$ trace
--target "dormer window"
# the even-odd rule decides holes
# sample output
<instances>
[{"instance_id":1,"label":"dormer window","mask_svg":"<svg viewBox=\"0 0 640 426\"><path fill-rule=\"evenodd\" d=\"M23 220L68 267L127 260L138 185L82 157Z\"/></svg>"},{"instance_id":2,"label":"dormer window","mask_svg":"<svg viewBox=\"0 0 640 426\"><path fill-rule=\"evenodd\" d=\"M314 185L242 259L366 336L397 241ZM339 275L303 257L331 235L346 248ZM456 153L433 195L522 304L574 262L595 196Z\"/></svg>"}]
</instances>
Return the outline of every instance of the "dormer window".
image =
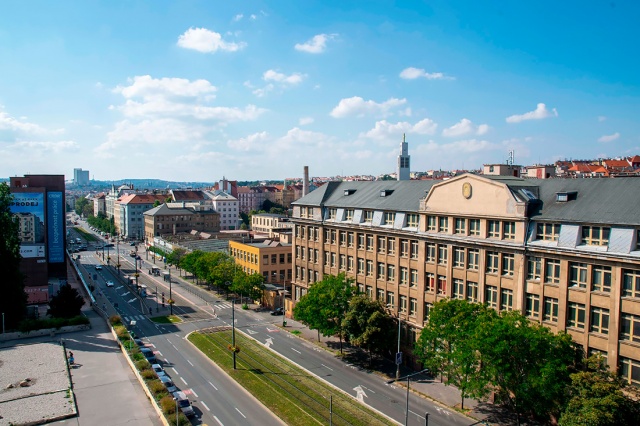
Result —
<instances>
[{"instance_id":1,"label":"dormer window","mask_svg":"<svg viewBox=\"0 0 640 426\"><path fill-rule=\"evenodd\" d=\"M380 195L381 197L385 197L391 195L393 192L393 190L381 190Z\"/></svg>"},{"instance_id":2,"label":"dormer window","mask_svg":"<svg viewBox=\"0 0 640 426\"><path fill-rule=\"evenodd\" d=\"M546 223L537 223L536 228L536 234L538 240L551 241L558 241L558 238L560 230L560 224Z\"/></svg>"},{"instance_id":3,"label":"dormer window","mask_svg":"<svg viewBox=\"0 0 640 426\"><path fill-rule=\"evenodd\" d=\"M395 213L393 212L385 212L384 215L384 225L393 225L395 220Z\"/></svg>"},{"instance_id":4,"label":"dormer window","mask_svg":"<svg viewBox=\"0 0 640 426\"><path fill-rule=\"evenodd\" d=\"M344 196L348 196L353 194L357 191L354 189L345 189L344 192Z\"/></svg>"},{"instance_id":5,"label":"dormer window","mask_svg":"<svg viewBox=\"0 0 640 426\"><path fill-rule=\"evenodd\" d=\"M352 209L346 209L345 212L345 220L348 221L352 221L354 213L354 210Z\"/></svg>"},{"instance_id":6,"label":"dormer window","mask_svg":"<svg viewBox=\"0 0 640 426\"><path fill-rule=\"evenodd\" d=\"M610 228L605 227L591 226L582 226L582 244L587 245L604 246L608 245L609 239Z\"/></svg>"},{"instance_id":7,"label":"dormer window","mask_svg":"<svg viewBox=\"0 0 640 426\"><path fill-rule=\"evenodd\" d=\"M367 223L371 223L373 220L373 211L371 210L365 210L364 213L364 222Z\"/></svg>"},{"instance_id":8,"label":"dormer window","mask_svg":"<svg viewBox=\"0 0 640 426\"><path fill-rule=\"evenodd\" d=\"M566 202L577 199L577 192L575 191L566 191L564 192L557 192L556 195L556 201L559 202Z\"/></svg>"},{"instance_id":9,"label":"dormer window","mask_svg":"<svg viewBox=\"0 0 640 426\"><path fill-rule=\"evenodd\" d=\"M329 220L335 220L337 215L337 209L335 208L330 208L329 211Z\"/></svg>"}]
</instances>

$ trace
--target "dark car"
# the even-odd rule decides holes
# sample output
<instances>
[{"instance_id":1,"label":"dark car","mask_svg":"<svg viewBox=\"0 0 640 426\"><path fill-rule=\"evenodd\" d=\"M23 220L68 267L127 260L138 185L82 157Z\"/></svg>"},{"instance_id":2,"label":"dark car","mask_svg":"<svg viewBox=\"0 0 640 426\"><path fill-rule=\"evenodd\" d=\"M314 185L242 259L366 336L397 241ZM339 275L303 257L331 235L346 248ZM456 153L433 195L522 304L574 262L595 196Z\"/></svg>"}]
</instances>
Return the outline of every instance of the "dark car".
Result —
<instances>
[{"instance_id":1,"label":"dark car","mask_svg":"<svg viewBox=\"0 0 640 426\"><path fill-rule=\"evenodd\" d=\"M107 247L114 247L115 245L111 243L106 244L104 245L105 249Z\"/></svg>"},{"instance_id":2,"label":"dark car","mask_svg":"<svg viewBox=\"0 0 640 426\"><path fill-rule=\"evenodd\" d=\"M145 347L141 347L140 350L147 360L148 361L152 364L156 364L157 362L155 355L151 349Z\"/></svg>"},{"instance_id":3,"label":"dark car","mask_svg":"<svg viewBox=\"0 0 640 426\"><path fill-rule=\"evenodd\" d=\"M270 313L270 315L275 316L283 315L284 313L284 311L282 307L278 307L280 308L277 308Z\"/></svg>"},{"instance_id":4,"label":"dark car","mask_svg":"<svg viewBox=\"0 0 640 426\"><path fill-rule=\"evenodd\" d=\"M131 242L130 245L131 246L136 246L136 243L135 242Z\"/></svg>"}]
</instances>

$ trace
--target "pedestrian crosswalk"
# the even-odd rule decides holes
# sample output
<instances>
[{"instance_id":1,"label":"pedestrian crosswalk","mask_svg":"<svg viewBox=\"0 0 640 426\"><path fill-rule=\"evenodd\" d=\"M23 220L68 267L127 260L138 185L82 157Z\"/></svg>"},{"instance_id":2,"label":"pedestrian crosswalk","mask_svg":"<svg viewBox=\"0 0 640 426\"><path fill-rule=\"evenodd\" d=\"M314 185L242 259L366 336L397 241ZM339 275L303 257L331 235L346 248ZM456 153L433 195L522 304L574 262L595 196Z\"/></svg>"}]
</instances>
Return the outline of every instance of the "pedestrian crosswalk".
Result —
<instances>
[{"instance_id":1,"label":"pedestrian crosswalk","mask_svg":"<svg viewBox=\"0 0 640 426\"><path fill-rule=\"evenodd\" d=\"M228 302L223 302L219 303L216 303L211 305L215 308L224 309L230 309L232 306L232 304Z\"/></svg>"},{"instance_id":2,"label":"pedestrian crosswalk","mask_svg":"<svg viewBox=\"0 0 640 426\"><path fill-rule=\"evenodd\" d=\"M123 317L123 319L126 323L130 323L130 321L138 321L146 319L147 318L143 315L135 315L137 316L133 316Z\"/></svg>"}]
</instances>

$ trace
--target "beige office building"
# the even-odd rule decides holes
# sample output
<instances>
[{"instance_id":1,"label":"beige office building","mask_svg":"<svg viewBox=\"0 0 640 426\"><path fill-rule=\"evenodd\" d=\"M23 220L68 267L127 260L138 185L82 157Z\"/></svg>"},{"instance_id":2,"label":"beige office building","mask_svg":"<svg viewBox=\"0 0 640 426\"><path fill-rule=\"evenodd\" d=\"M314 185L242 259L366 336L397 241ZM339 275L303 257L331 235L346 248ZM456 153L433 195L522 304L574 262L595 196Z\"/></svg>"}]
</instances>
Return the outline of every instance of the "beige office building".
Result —
<instances>
[{"instance_id":1,"label":"beige office building","mask_svg":"<svg viewBox=\"0 0 640 426\"><path fill-rule=\"evenodd\" d=\"M313 282L323 279L323 275L344 272L355 281L362 292L389 305L405 324L403 335L405 354L428 319L429 310L437 300L459 298L487 304L499 311L519 310L533 321L539 322L555 331L566 330L588 353L599 352L606 357L610 366L631 382L640 385L640 217L637 197L640 192L640 179L523 179L507 176L462 175L446 181L330 182L294 203L293 300L297 302Z\"/></svg>"}]
</instances>

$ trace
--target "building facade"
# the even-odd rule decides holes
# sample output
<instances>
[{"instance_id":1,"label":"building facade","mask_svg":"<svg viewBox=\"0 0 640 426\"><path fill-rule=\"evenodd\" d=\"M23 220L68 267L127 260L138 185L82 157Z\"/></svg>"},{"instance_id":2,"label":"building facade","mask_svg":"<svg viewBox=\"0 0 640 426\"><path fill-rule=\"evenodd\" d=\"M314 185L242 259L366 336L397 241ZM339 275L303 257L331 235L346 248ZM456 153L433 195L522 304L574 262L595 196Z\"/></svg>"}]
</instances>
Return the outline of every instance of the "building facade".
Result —
<instances>
[{"instance_id":1,"label":"building facade","mask_svg":"<svg viewBox=\"0 0 640 426\"><path fill-rule=\"evenodd\" d=\"M83 170L80 168L74 168L74 184L77 185L89 185L90 181L89 175L89 171L87 170Z\"/></svg>"},{"instance_id":2,"label":"building facade","mask_svg":"<svg viewBox=\"0 0 640 426\"><path fill-rule=\"evenodd\" d=\"M640 385L640 217L637 212L637 197L632 195L640 193L640 179L598 179L580 180L552 179L528 180L507 176L462 175L446 181L356 182L330 182L295 203L292 221L294 226L293 302L299 300L311 285L327 274L345 273L352 278L362 292L385 303L400 317L405 328L402 339L408 349L428 319L430 309L439 299L458 298L486 304L499 311L519 310L530 319L557 331L566 331L588 353L598 352L604 355L612 369L618 368L624 379Z\"/></svg>"},{"instance_id":3,"label":"building facade","mask_svg":"<svg viewBox=\"0 0 640 426\"><path fill-rule=\"evenodd\" d=\"M147 242L154 241L154 237L158 237L163 235L185 233L193 231L212 232L210 233L219 232L220 228L220 215L210 208L206 209L204 206L194 205L189 206L184 204L170 203L174 205L163 204L143 212L144 222L144 237Z\"/></svg>"},{"instance_id":4,"label":"building facade","mask_svg":"<svg viewBox=\"0 0 640 426\"><path fill-rule=\"evenodd\" d=\"M255 214L251 216L251 230L257 233L267 234L270 238L274 236L274 231L285 229L291 229L293 225L289 218L282 215L265 213L263 214Z\"/></svg>"},{"instance_id":5,"label":"building facade","mask_svg":"<svg viewBox=\"0 0 640 426\"><path fill-rule=\"evenodd\" d=\"M288 286L292 279L292 246L291 244L270 240L253 243L245 243L237 241L229 241L229 253L234 259L237 265L241 267L243 271L249 274L258 273L264 276L264 282L281 286L285 285Z\"/></svg>"},{"instance_id":6,"label":"building facade","mask_svg":"<svg viewBox=\"0 0 640 426\"><path fill-rule=\"evenodd\" d=\"M114 222L119 235L127 239L143 240L145 235L145 225L144 212L153 208L155 202L163 203L165 200L165 195L155 194L132 194L123 196L114 203Z\"/></svg>"},{"instance_id":7,"label":"building facade","mask_svg":"<svg viewBox=\"0 0 640 426\"><path fill-rule=\"evenodd\" d=\"M217 190L215 191L205 191L205 193L210 199L210 201L215 211L219 213L220 217L220 230L236 230L239 226L239 213L238 200L231 195L223 191Z\"/></svg>"}]
</instances>

